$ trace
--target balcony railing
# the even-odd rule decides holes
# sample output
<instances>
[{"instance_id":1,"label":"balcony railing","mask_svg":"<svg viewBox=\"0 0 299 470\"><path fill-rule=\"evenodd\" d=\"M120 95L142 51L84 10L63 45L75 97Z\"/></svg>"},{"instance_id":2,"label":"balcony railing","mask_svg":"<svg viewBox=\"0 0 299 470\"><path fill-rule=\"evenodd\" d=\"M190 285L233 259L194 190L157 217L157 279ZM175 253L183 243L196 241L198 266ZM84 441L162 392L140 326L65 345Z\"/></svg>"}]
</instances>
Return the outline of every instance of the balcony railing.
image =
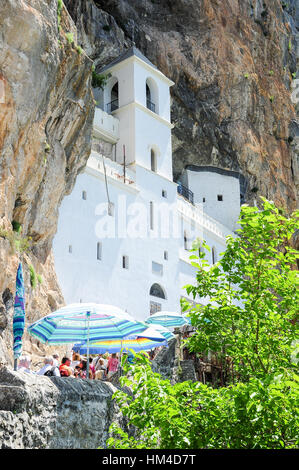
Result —
<instances>
[{"instance_id":1,"label":"balcony railing","mask_svg":"<svg viewBox=\"0 0 299 470\"><path fill-rule=\"evenodd\" d=\"M113 112L114 110L118 109L119 106L118 99L116 99L110 102L111 103L106 104L106 112L109 113Z\"/></svg>"},{"instance_id":2,"label":"balcony railing","mask_svg":"<svg viewBox=\"0 0 299 470\"><path fill-rule=\"evenodd\" d=\"M147 100L147 108L151 110L153 112L155 112L155 104L148 99Z\"/></svg>"},{"instance_id":3,"label":"balcony railing","mask_svg":"<svg viewBox=\"0 0 299 470\"><path fill-rule=\"evenodd\" d=\"M180 183L178 183L178 185L177 190L179 194L180 194L190 202L193 204L194 204L194 194L191 190L184 186Z\"/></svg>"}]
</instances>

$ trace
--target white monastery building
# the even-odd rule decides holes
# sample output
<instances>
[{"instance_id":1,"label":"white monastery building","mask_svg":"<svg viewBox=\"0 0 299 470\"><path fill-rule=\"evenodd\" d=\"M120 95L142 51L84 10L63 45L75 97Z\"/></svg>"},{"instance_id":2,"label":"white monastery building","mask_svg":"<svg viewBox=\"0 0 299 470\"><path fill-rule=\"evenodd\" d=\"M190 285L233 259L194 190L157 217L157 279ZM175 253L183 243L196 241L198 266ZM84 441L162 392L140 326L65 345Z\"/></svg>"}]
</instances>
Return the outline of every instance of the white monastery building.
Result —
<instances>
[{"instance_id":1,"label":"white monastery building","mask_svg":"<svg viewBox=\"0 0 299 470\"><path fill-rule=\"evenodd\" d=\"M127 311L137 319L143 320L151 313L161 310L180 312L180 297L188 298L184 285L195 283L196 270L189 259L192 242L198 237L205 240L211 248L211 253L207 253L209 263L216 263L225 248L225 237L234 234L240 209L240 194L242 190L242 179L239 173L214 167L199 167L192 165L185 168L178 183L173 181L170 106L170 88L174 83L161 73L135 46L100 71L109 77L103 90L95 90L97 107L95 111L93 149L84 172L78 176L73 192L63 200L60 208L57 234L54 240L54 255L57 274L66 303L81 302L94 302L115 305ZM204 303L206 299L195 299L200 303Z\"/></svg>"}]
</instances>

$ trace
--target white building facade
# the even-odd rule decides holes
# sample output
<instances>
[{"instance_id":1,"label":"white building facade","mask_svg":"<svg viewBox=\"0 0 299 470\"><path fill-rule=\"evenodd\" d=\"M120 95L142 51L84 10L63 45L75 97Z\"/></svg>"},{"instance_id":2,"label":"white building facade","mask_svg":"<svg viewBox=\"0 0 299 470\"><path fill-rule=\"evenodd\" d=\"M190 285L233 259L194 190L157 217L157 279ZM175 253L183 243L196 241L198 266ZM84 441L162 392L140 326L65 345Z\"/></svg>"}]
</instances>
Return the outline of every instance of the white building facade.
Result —
<instances>
[{"instance_id":1,"label":"white building facade","mask_svg":"<svg viewBox=\"0 0 299 470\"><path fill-rule=\"evenodd\" d=\"M110 76L103 91L97 93L99 105L96 109L94 121L94 146L84 172L78 176L73 192L64 199L60 208L57 233L54 240L54 256L57 275L66 303L79 302L95 302L115 305L127 311L137 319L143 320L151 313L161 310L180 311L180 299L187 296L184 286L195 282L196 271L189 259L192 241L199 237L207 242L213 251L207 256L211 263L217 262L225 247L225 236L234 233L240 209L240 183L238 177L232 172L214 169L210 170L189 167L182 173L180 184L173 182L172 163L170 105L170 87L174 84L142 55L134 46L102 70ZM110 159L100 151L103 142L112 147ZM215 201L215 195L222 196L222 200ZM203 304L205 299L195 299ZM102 144L97 146L98 138Z\"/></svg>"}]
</instances>

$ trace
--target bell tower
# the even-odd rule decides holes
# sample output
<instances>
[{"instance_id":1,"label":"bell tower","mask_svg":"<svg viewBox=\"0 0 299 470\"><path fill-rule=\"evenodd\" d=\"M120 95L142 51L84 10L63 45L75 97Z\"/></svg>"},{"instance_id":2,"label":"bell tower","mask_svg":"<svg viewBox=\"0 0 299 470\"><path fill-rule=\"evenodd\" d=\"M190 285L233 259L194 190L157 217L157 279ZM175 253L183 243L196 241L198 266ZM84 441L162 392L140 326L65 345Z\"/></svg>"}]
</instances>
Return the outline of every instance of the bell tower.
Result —
<instances>
[{"instance_id":1,"label":"bell tower","mask_svg":"<svg viewBox=\"0 0 299 470\"><path fill-rule=\"evenodd\" d=\"M125 163L133 169L136 165L154 172L172 181L172 164L171 131L173 127L170 120L170 88L174 83L158 70L134 45L119 57L101 69L99 73L109 75L106 85L101 95L100 100L103 110L119 119L119 140L116 145L116 162L123 164L125 155Z\"/></svg>"}]
</instances>

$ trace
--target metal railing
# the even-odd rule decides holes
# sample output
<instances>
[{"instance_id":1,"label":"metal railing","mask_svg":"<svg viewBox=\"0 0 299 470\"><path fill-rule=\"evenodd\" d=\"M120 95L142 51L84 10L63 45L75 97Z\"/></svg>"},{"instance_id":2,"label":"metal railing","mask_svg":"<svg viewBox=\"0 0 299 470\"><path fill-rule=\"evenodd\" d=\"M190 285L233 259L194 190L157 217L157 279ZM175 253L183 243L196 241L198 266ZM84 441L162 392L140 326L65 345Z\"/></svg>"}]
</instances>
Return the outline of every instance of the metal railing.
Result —
<instances>
[{"instance_id":1,"label":"metal railing","mask_svg":"<svg viewBox=\"0 0 299 470\"><path fill-rule=\"evenodd\" d=\"M119 108L119 106L118 99L116 99L110 102L111 103L106 104L106 112L109 113L110 113Z\"/></svg>"},{"instance_id":2,"label":"metal railing","mask_svg":"<svg viewBox=\"0 0 299 470\"><path fill-rule=\"evenodd\" d=\"M193 204L194 204L194 194L191 190L184 186L180 183L178 183L178 185L177 190L179 194L180 194L190 202Z\"/></svg>"},{"instance_id":3,"label":"metal railing","mask_svg":"<svg viewBox=\"0 0 299 470\"><path fill-rule=\"evenodd\" d=\"M155 112L155 104L148 99L147 100L147 108L151 110L153 112Z\"/></svg>"}]
</instances>

